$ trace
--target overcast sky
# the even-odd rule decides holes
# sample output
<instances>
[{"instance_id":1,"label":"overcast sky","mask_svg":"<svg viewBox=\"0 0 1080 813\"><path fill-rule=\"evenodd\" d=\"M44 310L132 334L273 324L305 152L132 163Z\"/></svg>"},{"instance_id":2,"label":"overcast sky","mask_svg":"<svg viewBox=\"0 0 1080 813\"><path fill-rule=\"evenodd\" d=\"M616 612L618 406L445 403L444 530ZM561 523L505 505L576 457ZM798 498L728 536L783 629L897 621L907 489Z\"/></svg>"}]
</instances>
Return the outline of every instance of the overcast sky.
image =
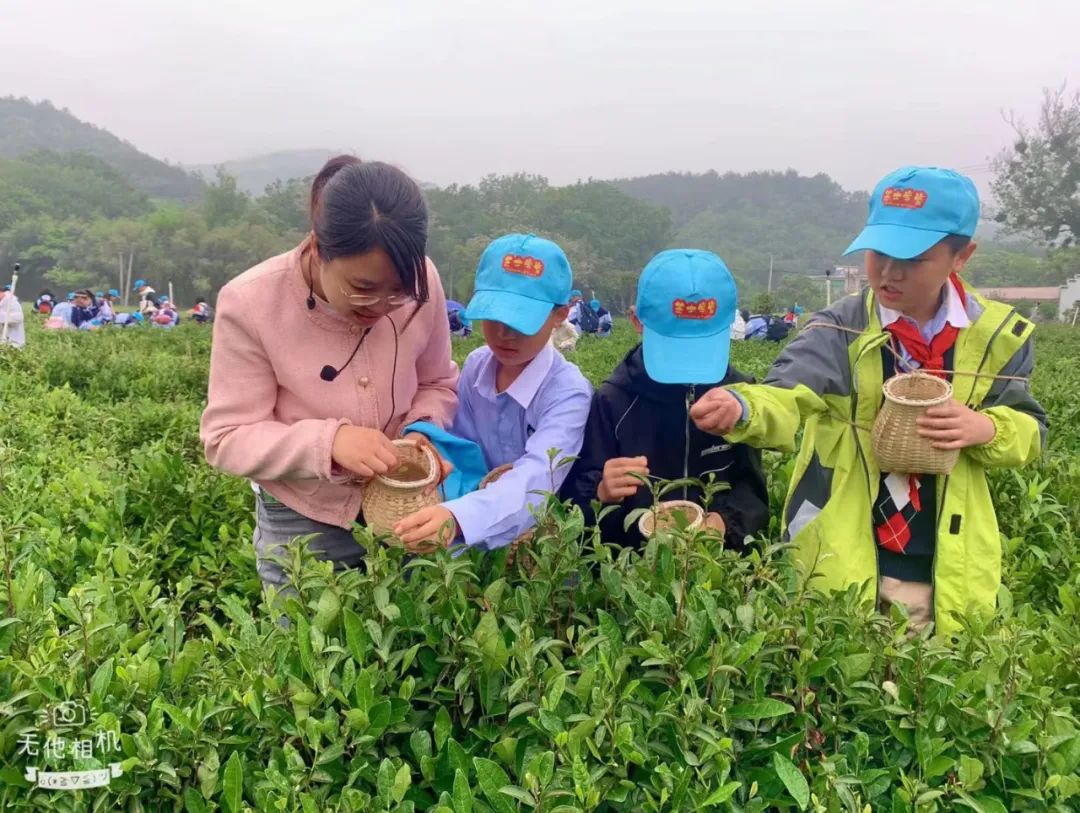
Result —
<instances>
[{"instance_id":1,"label":"overcast sky","mask_svg":"<svg viewBox=\"0 0 1080 813\"><path fill-rule=\"evenodd\" d=\"M827 172L848 188L868 188L885 172L905 163L934 163L966 169L984 185L987 159L1010 140L1002 109L1033 117L1045 85L1080 87L1080 3L1075 0L907 0L896 4L867 0L662 0L645 4L623 0L548 0L544 2L425 0L162 0L0 0L0 94L45 98L159 156L183 163L212 163L286 148L338 147L399 164L420 179L442 184L520 170L543 174L558 183L675 170L795 169L803 173Z\"/></svg>"}]
</instances>

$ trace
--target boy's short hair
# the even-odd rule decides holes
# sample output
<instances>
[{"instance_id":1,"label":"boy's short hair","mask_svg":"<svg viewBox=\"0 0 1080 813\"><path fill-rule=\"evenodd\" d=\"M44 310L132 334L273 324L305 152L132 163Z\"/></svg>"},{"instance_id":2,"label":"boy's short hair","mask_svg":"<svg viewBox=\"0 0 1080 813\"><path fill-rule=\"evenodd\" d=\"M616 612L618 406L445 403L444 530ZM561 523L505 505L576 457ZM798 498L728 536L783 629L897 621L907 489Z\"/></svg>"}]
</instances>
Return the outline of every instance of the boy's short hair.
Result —
<instances>
[{"instance_id":1,"label":"boy's short hair","mask_svg":"<svg viewBox=\"0 0 1080 813\"><path fill-rule=\"evenodd\" d=\"M958 234L950 234L940 241L946 244L953 254L958 254L972 243L972 237Z\"/></svg>"},{"instance_id":2,"label":"boy's short hair","mask_svg":"<svg viewBox=\"0 0 1080 813\"><path fill-rule=\"evenodd\" d=\"M572 286L572 268L563 250L555 242L530 234L508 234L493 241L484 251L477 268L474 294L467 306L464 315L469 321L484 320L498 321L525 335L534 335L539 332L555 308L569 304Z\"/></svg>"}]
</instances>

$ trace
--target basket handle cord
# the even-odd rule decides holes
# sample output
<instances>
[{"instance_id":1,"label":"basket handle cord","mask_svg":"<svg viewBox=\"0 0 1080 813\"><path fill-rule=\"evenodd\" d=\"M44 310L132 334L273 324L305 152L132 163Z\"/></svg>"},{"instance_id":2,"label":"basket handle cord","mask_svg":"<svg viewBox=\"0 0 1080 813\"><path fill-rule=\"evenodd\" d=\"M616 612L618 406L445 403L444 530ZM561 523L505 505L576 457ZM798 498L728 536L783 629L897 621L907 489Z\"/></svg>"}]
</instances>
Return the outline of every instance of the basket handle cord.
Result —
<instances>
[{"instance_id":1,"label":"basket handle cord","mask_svg":"<svg viewBox=\"0 0 1080 813\"><path fill-rule=\"evenodd\" d=\"M960 370L928 370L927 375L931 372L949 375L982 378L1004 381L1017 381L1026 382L1030 381L1030 377L1020 376L1008 376ZM825 322L811 322L804 327L800 333L813 328L826 328L835 330L859 337L869 335L869 331L861 331ZM898 364L907 367L908 363L895 348L893 341L884 346L894 357Z\"/></svg>"}]
</instances>

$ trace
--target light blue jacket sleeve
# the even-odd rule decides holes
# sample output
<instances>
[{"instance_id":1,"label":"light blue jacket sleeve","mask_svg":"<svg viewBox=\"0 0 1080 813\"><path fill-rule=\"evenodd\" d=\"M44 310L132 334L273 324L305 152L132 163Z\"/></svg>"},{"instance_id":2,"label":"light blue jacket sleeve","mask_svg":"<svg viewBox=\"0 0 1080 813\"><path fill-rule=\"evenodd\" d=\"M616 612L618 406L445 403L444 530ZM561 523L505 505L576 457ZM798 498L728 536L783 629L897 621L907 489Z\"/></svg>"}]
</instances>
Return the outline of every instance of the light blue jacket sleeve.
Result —
<instances>
[{"instance_id":1,"label":"light blue jacket sleeve","mask_svg":"<svg viewBox=\"0 0 1080 813\"><path fill-rule=\"evenodd\" d=\"M507 545L536 523L531 508L544 502L547 492L557 492L570 470L571 462L553 470L547 451L553 448L558 450L555 463L562 458L575 456L580 452L591 401L591 388L583 387L553 393L537 417L537 427L527 440L524 455L514 462L512 469L486 488L444 503L456 519L465 544L493 549Z\"/></svg>"}]
</instances>

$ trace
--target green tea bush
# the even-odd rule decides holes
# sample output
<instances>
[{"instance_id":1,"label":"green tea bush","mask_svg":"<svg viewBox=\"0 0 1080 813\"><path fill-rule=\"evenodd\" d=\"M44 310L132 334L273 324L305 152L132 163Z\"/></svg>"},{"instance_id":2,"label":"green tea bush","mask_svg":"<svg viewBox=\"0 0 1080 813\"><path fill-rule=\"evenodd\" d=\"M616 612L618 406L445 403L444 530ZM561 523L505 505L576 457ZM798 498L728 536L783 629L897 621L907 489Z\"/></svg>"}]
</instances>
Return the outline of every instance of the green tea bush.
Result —
<instances>
[{"instance_id":1,"label":"green tea bush","mask_svg":"<svg viewBox=\"0 0 1080 813\"><path fill-rule=\"evenodd\" d=\"M1006 565L998 615L949 642L908 634L902 611L869 617L852 593L826 597L800 590L774 525L745 558L722 549L716 536L672 531L638 554L606 545L575 511L550 499L536 543L510 566L504 553L410 558L356 531L369 553L364 571L335 572L294 546L289 571L296 591L279 618L264 599L251 548L252 495L247 483L212 471L203 462L196 427L205 396L210 332L186 325L170 333L148 329L90 335L31 332L26 351L0 354L0 762L0 811L431 811L435 813L658 811L1072 810L1080 808L1080 429L1080 331L1048 326L1040 331L1034 388L1051 415L1051 448L1030 470L992 474ZM63 733L43 713L67 700L85 703L88 716L71 736L115 738L115 746L89 754L28 754L28 740ZM635 341L623 322L611 339L584 338L570 357L597 384ZM25 769L73 772L112 764L123 767L106 788L63 792L33 788ZM735 365L761 377L778 350L772 343L740 343L732 350ZM769 453L771 500L778 511L787 484L789 461ZM480 342L456 343L457 360Z\"/></svg>"}]
</instances>

